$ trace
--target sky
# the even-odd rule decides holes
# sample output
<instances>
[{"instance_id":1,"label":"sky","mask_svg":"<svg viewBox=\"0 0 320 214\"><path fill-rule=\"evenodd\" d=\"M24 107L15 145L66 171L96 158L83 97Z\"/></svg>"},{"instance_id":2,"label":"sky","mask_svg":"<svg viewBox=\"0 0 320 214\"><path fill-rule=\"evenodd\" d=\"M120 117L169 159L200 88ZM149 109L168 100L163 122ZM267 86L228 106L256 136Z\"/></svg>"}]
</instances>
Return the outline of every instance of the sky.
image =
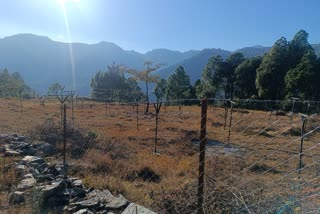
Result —
<instances>
[{"instance_id":1,"label":"sky","mask_svg":"<svg viewBox=\"0 0 320 214\"><path fill-rule=\"evenodd\" d=\"M309 34L309 43L320 43L320 0L9 0L0 0L0 38L21 33L29 33L47 36L53 40L68 42L97 43L101 41L113 42L126 50L135 50L142 53L157 48L164 48L181 51L198 50L205 48L220 48L233 51L239 48L257 45L270 46L278 39L283 36L290 40L299 29L305 29Z\"/></svg>"}]
</instances>

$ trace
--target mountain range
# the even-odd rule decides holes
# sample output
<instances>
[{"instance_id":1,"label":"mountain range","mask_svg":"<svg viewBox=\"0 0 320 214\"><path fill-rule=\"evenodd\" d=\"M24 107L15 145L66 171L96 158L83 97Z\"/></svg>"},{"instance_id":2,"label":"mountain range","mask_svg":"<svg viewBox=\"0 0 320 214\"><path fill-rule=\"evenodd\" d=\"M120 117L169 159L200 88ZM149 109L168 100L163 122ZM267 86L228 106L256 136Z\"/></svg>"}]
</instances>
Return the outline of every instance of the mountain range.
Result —
<instances>
[{"instance_id":1,"label":"mountain range","mask_svg":"<svg viewBox=\"0 0 320 214\"><path fill-rule=\"evenodd\" d=\"M167 49L157 49L149 51L144 54L131 50L125 50L113 43L109 42L102 42L95 44L71 43L66 43L54 41L44 36L39 36L31 34L19 34L1 39L0 40L0 69L6 68L11 72L18 72L22 75L26 82L40 94L45 94L48 88L48 86L56 82L66 85L68 89L72 89L73 85L73 78L75 78L77 93L80 95L88 95L90 92L90 82L95 73L101 70L105 70L108 64L114 63L123 64L131 68L138 69L142 69L145 60L150 60L156 63L162 63L166 65L156 72L161 78L168 78L173 71L180 65L184 66L187 73L190 76L192 83L201 77L201 73L209 58L214 55L221 55L224 59L234 52L231 51L213 48L200 50L192 50L184 52L175 51ZM243 53L247 57L258 56L262 56L270 50L270 47L256 46L251 47L247 47L234 51ZM320 44L313 45L319 57L320 53ZM75 74L73 75L72 68L74 68ZM73 60L70 60L72 56Z\"/></svg>"}]
</instances>

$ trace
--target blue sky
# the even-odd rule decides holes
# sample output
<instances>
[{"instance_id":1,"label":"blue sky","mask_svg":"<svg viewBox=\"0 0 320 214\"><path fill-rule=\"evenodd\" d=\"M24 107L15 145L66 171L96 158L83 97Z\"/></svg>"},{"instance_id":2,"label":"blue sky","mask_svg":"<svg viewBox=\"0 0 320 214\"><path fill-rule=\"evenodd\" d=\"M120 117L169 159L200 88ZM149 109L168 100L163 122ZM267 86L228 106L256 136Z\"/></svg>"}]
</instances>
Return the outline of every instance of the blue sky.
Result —
<instances>
[{"instance_id":1,"label":"blue sky","mask_svg":"<svg viewBox=\"0 0 320 214\"><path fill-rule=\"evenodd\" d=\"M12 0L8 1L2 0L0 4L1 11L0 16L0 38L19 33L30 33L47 36L54 40L93 43L104 41L114 42L124 49L142 52L157 48L165 48L182 51L193 49L218 48L233 50L243 47L257 45L271 46L281 35L290 40L298 30L305 29L309 34L309 42L314 43L320 43L320 0L314 0L188 0L50 0ZM69 24L70 36L68 34L61 1L66 9L67 19Z\"/></svg>"}]
</instances>

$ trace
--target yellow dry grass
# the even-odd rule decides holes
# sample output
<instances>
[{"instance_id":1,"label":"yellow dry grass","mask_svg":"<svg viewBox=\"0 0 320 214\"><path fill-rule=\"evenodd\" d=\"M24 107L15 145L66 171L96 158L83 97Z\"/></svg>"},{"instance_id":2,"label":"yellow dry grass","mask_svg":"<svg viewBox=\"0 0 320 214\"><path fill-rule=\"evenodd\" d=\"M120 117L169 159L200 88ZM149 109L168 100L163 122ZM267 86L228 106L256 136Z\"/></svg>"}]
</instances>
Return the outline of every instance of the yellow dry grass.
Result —
<instances>
[{"instance_id":1,"label":"yellow dry grass","mask_svg":"<svg viewBox=\"0 0 320 214\"><path fill-rule=\"evenodd\" d=\"M116 194L122 194L130 200L162 212L165 206L164 201L169 199L177 203L180 199L175 193L181 191L195 198L198 166L198 148L194 142L199 138L200 122L200 106L184 106L181 113L177 106L162 107L160 114L157 151L161 154L154 154L154 145L155 123L154 110L151 105L151 114L143 114L143 106L139 106L139 129L136 128L136 108L130 105L107 105L88 101L83 103L79 102L75 110L75 127L79 127L99 133L97 145L87 151L82 158L76 160L69 157L70 171L73 175L81 177L86 185L101 189L107 188ZM209 106L208 110L207 131L208 140L215 140L232 146L230 151L228 146L220 147L207 147L206 169L207 195L214 194L215 191L228 189L236 194L241 193L243 198L254 198L262 204L263 200L294 195L300 198L308 193L312 193L316 191L318 179L320 150L319 145L319 133L312 133L305 140L303 161L305 168L298 180L297 168L299 161L300 137L292 133L290 126L290 116L270 116L269 112L251 110L243 114L239 111L234 111L233 116L230 142L227 142L229 117L227 121L227 126L224 130L224 109ZM53 100L48 102L42 107L37 100L24 101L22 114L17 100L0 100L0 133L16 132L22 134L28 135L33 128L48 119L53 119L60 122L60 104ZM153 182L145 181L137 174L146 167L152 170L155 174L160 176L160 181ZM292 128L296 133L301 126L299 115L294 115ZM317 117L307 124L307 131L311 131L320 124ZM68 119L71 120L71 109L68 103ZM220 208L214 207L219 212L224 212ZM213 181L215 188L210 186ZM297 190L291 187L297 185Z\"/></svg>"}]
</instances>

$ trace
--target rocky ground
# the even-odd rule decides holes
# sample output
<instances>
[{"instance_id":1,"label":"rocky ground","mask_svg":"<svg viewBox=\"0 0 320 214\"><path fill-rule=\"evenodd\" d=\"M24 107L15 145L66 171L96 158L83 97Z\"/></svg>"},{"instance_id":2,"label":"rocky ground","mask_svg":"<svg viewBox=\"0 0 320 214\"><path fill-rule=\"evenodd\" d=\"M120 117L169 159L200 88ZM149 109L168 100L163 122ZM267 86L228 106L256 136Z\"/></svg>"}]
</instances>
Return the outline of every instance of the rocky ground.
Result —
<instances>
[{"instance_id":1,"label":"rocky ground","mask_svg":"<svg viewBox=\"0 0 320 214\"><path fill-rule=\"evenodd\" d=\"M16 175L20 179L20 183L16 186L10 187L9 204L14 205L30 203L30 213L46 213L50 212L59 213L74 213L79 214L102 213L128 214L143 213L154 214L151 210L131 202L130 202L121 195L114 196L109 190L97 190L93 188L85 187L81 179L68 176L66 167L62 165L47 162L44 157L52 153L52 145L41 142L31 144L26 136L20 136L16 134L0 134L0 151L4 157L16 157L17 161L4 166L4 170L13 169Z\"/></svg>"}]
</instances>

